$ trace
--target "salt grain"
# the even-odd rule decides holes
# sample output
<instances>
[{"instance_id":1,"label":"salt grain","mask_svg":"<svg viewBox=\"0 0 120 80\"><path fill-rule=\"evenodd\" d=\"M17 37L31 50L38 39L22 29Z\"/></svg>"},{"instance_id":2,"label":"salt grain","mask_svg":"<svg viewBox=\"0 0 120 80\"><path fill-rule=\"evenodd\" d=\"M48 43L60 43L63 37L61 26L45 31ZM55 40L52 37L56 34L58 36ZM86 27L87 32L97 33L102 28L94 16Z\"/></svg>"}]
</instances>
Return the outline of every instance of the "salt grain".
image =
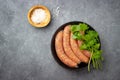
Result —
<instances>
[{"instance_id":1,"label":"salt grain","mask_svg":"<svg viewBox=\"0 0 120 80\"><path fill-rule=\"evenodd\" d=\"M46 16L46 14L45 10L41 9L36 9L32 12L34 13L31 15L31 20L35 23L40 23L45 20Z\"/></svg>"}]
</instances>

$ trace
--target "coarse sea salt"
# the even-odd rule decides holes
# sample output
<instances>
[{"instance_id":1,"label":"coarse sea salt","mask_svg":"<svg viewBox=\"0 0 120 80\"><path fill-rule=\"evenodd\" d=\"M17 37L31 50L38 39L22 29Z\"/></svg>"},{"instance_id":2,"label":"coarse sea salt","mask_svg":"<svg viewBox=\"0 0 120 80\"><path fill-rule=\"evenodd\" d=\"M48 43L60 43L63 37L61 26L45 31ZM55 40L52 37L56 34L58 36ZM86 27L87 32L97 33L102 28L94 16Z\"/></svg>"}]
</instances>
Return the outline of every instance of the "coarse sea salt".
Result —
<instances>
[{"instance_id":1,"label":"coarse sea salt","mask_svg":"<svg viewBox=\"0 0 120 80\"><path fill-rule=\"evenodd\" d=\"M34 13L31 15L31 20L35 23L40 23L45 20L46 16L46 14L45 10L41 9L36 9L32 12Z\"/></svg>"}]
</instances>

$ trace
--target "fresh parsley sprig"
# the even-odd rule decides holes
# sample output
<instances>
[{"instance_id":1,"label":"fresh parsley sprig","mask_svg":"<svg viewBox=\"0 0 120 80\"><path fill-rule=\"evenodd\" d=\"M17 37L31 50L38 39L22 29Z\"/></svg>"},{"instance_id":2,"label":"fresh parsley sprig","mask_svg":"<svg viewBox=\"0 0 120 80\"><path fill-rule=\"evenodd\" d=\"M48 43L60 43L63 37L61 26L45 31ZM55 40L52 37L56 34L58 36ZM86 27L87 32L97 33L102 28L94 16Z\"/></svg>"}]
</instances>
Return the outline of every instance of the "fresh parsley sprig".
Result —
<instances>
[{"instance_id":1,"label":"fresh parsley sprig","mask_svg":"<svg viewBox=\"0 0 120 80\"><path fill-rule=\"evenodd\" d=\"M102 50L100 50L100 43L98 37L98 33L96 31L92 30L89 29L88 25L84 23L81 23L77 25L72 25L71 27L71 31L73 34L73 39L82 40L84 42L80 48L82 50L89 50L91 52L91 56L88 64L88 71L90 71L90 64L92 61L93 68L98 69L102 69L102 63L103 59L102 54ZM84 35L80 33L84 31L85 34Z\"/></svg>"}]
</instances>

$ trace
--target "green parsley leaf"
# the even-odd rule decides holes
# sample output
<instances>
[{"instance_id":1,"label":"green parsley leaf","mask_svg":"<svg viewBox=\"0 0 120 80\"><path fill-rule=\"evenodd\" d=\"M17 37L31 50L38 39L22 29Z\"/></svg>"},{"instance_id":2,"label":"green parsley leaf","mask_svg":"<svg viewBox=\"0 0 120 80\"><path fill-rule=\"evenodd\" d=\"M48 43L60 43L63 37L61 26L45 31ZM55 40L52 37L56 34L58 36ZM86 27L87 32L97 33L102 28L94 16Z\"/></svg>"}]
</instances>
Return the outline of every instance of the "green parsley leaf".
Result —
<instances>
[{"instance_id":1,"label":"green parsley leaf","mask_svg":"<svg viewBox=\"0 0 120 80\"><path fill-rule=\"evenodd\" d=\"M87 33L87 35L88 33L90 37L93 38L97 38L98 37L98 33L97 32L92 30L88 30Z\"/></svg>"},{"instance_id":2,"label":"green parsley leaf","mask_svg":"<svg viewBox=\"0 0 120 80\"><path fill-rule=\"evenodd\" d=\"M71 26L71 30L73 33L77 31L84 31L90 28L86 25L88 24L82 23L78 24L80 25L73 25Z\"/></svg>"},{"instance_id":3,"label":"green parsley leaf","mask_svg":"<svg viewBox=\"0 0 120 80\"><path fill-rule=\"evenodd\" d=\"M80 32L76 31L78 32L74 32L72 36L73 40L74 39L80 40L82 38L82 34L81 36Z\"/></svg>"},{"instance_id":4,"label":"green parsley leaf","mask_svg":"<svg viewBox=\"0 0 120 80\"><path fill-rule=\"evenodd\" d=\"M98 43L93 46L95 49L99 49L100 45L100 43Z\"/></svg>"},{"instance_id":5,"label":"green parsley leaf","mask_svg":"<svg viewBox=\"0 0 120 80\"><path fill-rule=\"evenodd\" d=\"M83 50L87 49L87 45L86 44L82 44L84 45L81 45L80 49Z\"/></svg>"},{"instance_id":6,"label":"green parsley leaf","mask_svg":"<svg viewBox=\"0 0 120 80\"><path fill-rule=\"evenodd\" d=\"M84 23L80 23L82 24L79 24L80 28L80 31L85 31L89 29L88 25Z\"/></svg>"}]
</instances>

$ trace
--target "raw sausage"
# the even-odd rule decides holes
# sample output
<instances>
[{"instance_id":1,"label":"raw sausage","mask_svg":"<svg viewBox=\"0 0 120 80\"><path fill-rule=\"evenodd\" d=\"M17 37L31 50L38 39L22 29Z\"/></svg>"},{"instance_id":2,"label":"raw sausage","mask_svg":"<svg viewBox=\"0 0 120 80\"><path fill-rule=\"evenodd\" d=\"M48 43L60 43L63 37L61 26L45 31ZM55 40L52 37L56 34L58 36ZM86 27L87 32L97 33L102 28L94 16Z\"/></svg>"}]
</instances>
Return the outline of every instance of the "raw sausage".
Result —
<instances>
[{"instance_id":1,"label":"raw sausage","mask_svg":"<svg viewBox=\"0 0 120 80\"><path fill-rule=\"evenodd\" d=\"M83 41L81 40L77 40L78 46L80 47L83 43Z\"/></svg>"},{"instance_id":2,"label":"raw sausage","mask_svg":"<svg viewBox=\"0 0 120 80\"><path fill-rule=\"evenodd\" d=\"M71 32L70 44L71 42L71 47L74 52L82 62L88 63L89 59L89 58L86 57L80 50L77 43L77 40L76 40L72 38L72 34Z\"/></svg>"},{"instance_id":3,"label":"raw sausage","mask_svg":"<svg viewBox=\"0 0 120 80\"><path fill-rule=\"evenodd\" d=\"M66 55L72 60L79 64L80 62L79 58L75 55L71 48L70 43L70 26L69 25L64 28L63 37L63 45Z\"/></svg>"},{"instance_id":4,"label":"raw sausage","mask_svg":"<svg viewBox=\"0 0 120 80\"><path fill-rule=\"evenodd\" d=\"M68 57L65 53L63 47L63 31L61 31L57 33L55 40L55 47L58 58L65 64L70 67L77 67L77 63L76 63L70 59Z\"/></svg>"},{"instance_id":5,"label":"raw sausage","mask_svg":"<svg viewBox=\"0 0 120 80\"><path fill-rule=\"evenodd\" d=\"M86 50L82 50L82 51L86 57L90 58L91 54L90 55L90 51Z\"/></svg>"}]
</instances>

